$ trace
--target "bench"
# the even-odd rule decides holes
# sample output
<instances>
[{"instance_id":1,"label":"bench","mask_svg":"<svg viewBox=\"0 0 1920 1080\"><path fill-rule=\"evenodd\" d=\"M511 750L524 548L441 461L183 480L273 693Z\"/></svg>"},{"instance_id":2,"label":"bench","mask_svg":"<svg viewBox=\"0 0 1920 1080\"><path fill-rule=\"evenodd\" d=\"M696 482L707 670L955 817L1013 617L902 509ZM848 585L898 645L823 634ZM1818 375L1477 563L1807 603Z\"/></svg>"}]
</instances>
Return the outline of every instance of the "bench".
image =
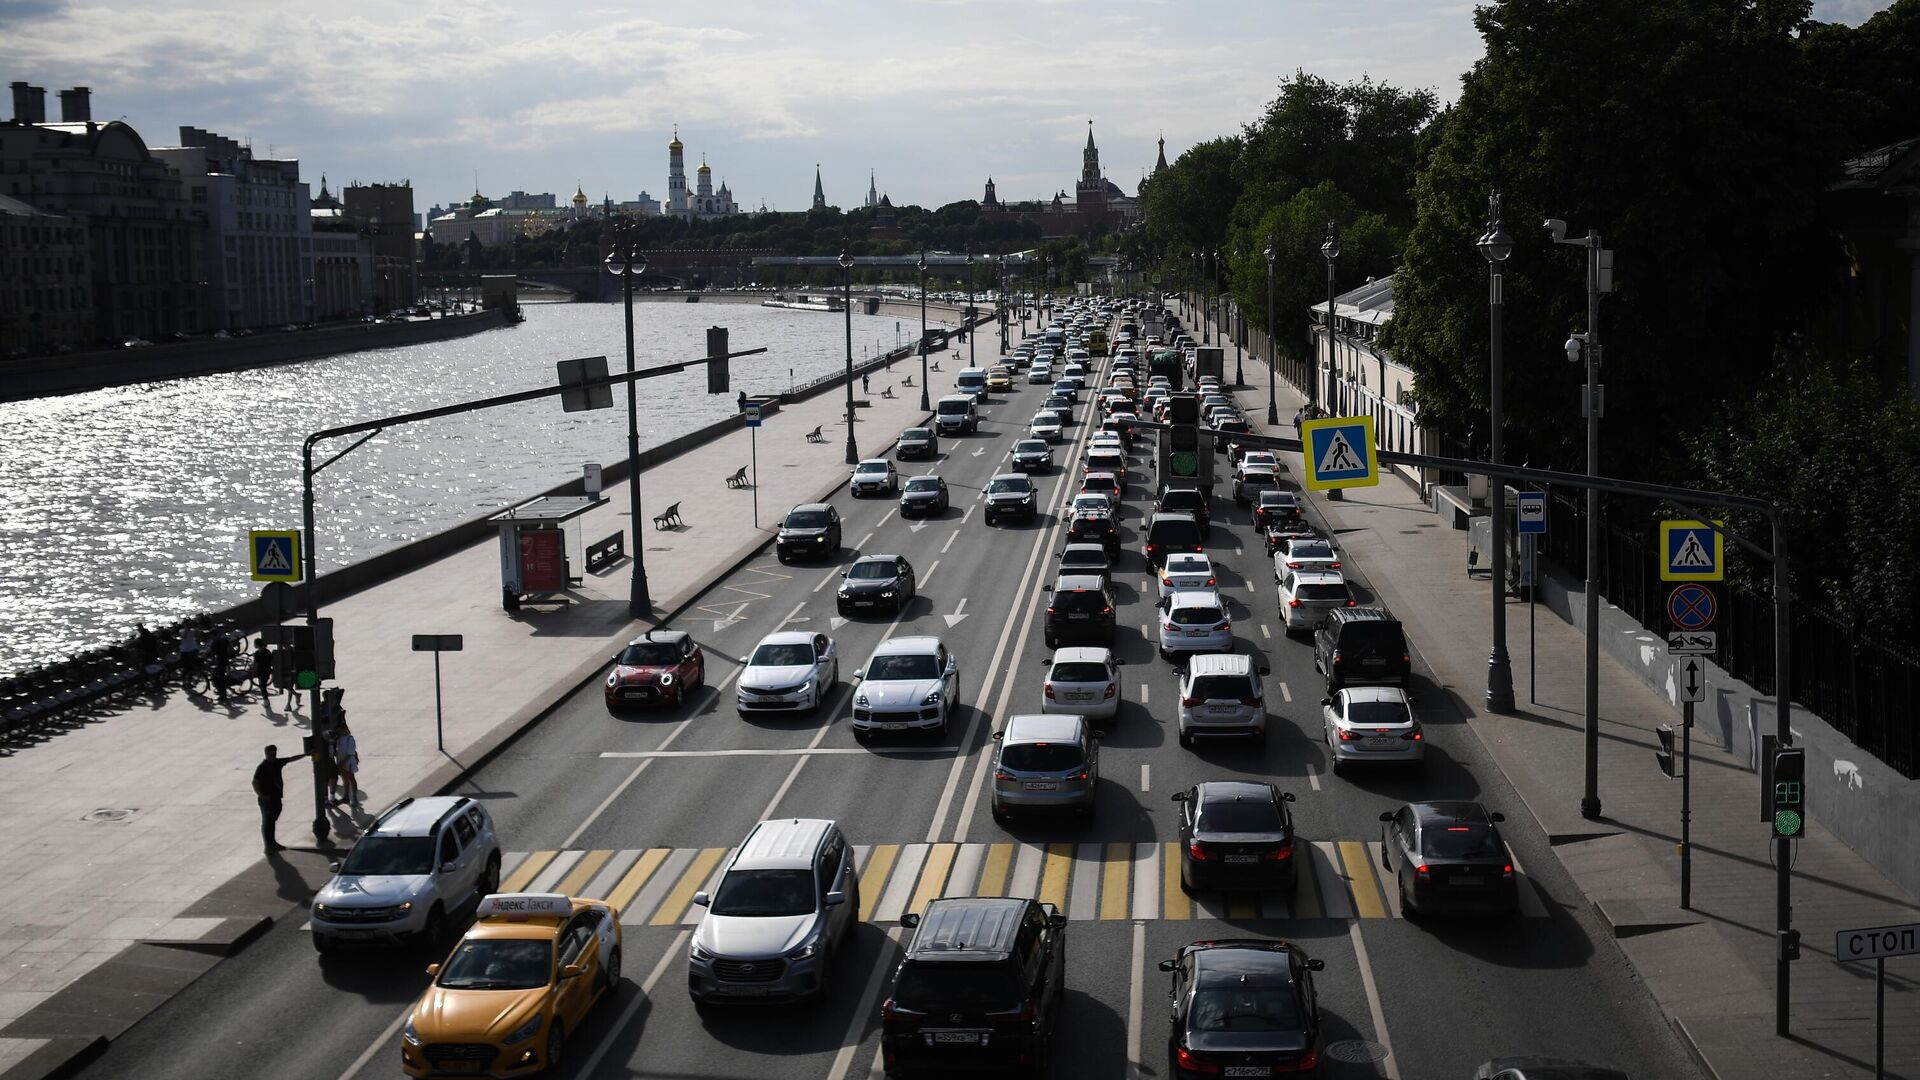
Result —
<instances>
[{"instance_id":1,"label":"bench","mask_svg":"<svg viewBox=\"0 0 1920 1080\"><path fill-rule=\"evenodd\" d=\"M820 443L825 441L822 429L823 426L817 426L808 433L805 440L810 443Z\"/></svg>"},{"instance_id":2,"label":"bench","mask_svg":"<svg viewBox=\"0 0 1920 1080\"><path fill-rule=\"evenodd\" d=\"M913 386L913 377L909 375L902 381L902 385L907 386Z\"/></svg>"},{"instance_id":3,"label":"bench","mask_svg":"<svg viewBox=\"0 0 1920 1080\"><path fill-rule=\"evenodd\" d=\"M742 466L733 474L726 478L726 485L730 488L746 488L748 484L748 466Z\"/></svg>"},{"instance_id":4,"label":"bench","mask_svg":"<svg viewBox=\"0 0 1920 1080\"><path fill-rule=\"evenodd\" d=\"M676 502L659 514L653 516L653 521L657 529L664 530L670 527L685 525L680 515L680 503Z\"/></svg>"},{"instance_id":5,"label":"bench","mask_svg":"<svg viewBox=\"0 0 1920 1080\"><path fill-rule=\"evenodd\" d=\"M585 553L585 564L588 573L596 573L620 561L624 556L624 531L617 531L609 536L588 546Z\"/></svg>"},{"instance_id":6,"label":"bench","mask_svg":"<svg viewBox=\"0 0 1920 1080\"><path fill-rule=\"evenodd\" d=\"M883 389L881 397L885 399L892 399L896 396L891 386Z\"/></svg>"}]
</instances>

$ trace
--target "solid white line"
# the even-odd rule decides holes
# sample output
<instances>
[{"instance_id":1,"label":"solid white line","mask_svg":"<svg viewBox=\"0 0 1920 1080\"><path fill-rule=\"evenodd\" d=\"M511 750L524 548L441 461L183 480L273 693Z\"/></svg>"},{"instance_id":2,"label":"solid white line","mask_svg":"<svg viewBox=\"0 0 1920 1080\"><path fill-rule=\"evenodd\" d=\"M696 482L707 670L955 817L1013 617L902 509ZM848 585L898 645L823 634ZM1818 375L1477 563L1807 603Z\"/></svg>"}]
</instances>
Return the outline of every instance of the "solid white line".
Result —
<instances>
[{"instance_id":1,"label":"solid white line","mask_svg":"<svg viewBox=\"0 0 1920 1080\"><path fill-rule=\"evenodd\" d=\"M871 751L861 747L827 747L812 745L806 747L718 749L693 751L603 751L598 756L605 759L709 758L736 757L765 757L835 755L871 755ZM887 754L901 753L934 755L956 753L961 749L957 746L903 746L887 746Z\"/></svg>"},{"instance_id":2,"label":"solid white line","mask_svg":"<svg viewBox=\"0 0 1920 1080\"><path fill-rule=\"evenodd\" d=\"M1147 793L1150 789L1150 764L1144 762L1141 766L1140 788L1143 793Z\"/></svg>"},{"instance_id":3,"label":"solid white line","mask_svg":"<svg viewBox=\"0 0 1920 1080\"><path fill-rule=\"evenodd\" d=\"M951 546L955 539L960 535L958 529L949 536L949 537L940 550L941 554L945 554Z\"/></svg>"},{"instance_id":4,"label":"solid white line","mask_svg":"<svg viewBox=\"0 0 1920 1080\"><path fill-rule=\"evenodd\" d=\"M808 759L805 755L795 761L794 765L785 779L778 788L760 816L759 820L767 820L772 818L774 810L793 784Z\"/></svg>"},{"instance_id":5,"label":"solid white line","mask_svg":"<svg viewBox=\"0 0 1920 1080\"><path fill-rule=\"evenodd\" d=\"M675 937L614 1024L607 1031L607 1035L576 1074L585 1077L593 1074L613 1044L614 1036L626 1032L633 1017L642 1005L649 1001L654 989L674 959L683 955L691 930L682 929Z\"/></svg>"},{"instance_id":6,"label":"solid white line","mask_svg":"<svg viewBox=\"0 0 1920 1080\"><path fill-rule=\"evenodd\" d=\"M1386 1050L1386 1055L1380 1063L1382 1075L1388 1080L1399 1080L1399 1075L1385 1023L1384 1014L1377 991L1363 939L1359 927L1359 919L1349 923L1350 939L1359 964L1360 975L1370 1011L1376 1039Z\"/></svg>"},{"instance_id":7,"label":"solid white line","mask_svg":"<svg viewBox=\"0 0 1920 1080\"><path fill-rule=\"evenodd\" d=\"M845 1080L861 1043L868 1019L873 1013L876 1001L885 980L889 976L891 964L885 961L892 960L889 954L882 963L875 964L861 996L858 1007L854 1010L850 1027L827 1075L827 1080ZM889 945L897 945L904 931L896 925L887 934Z\"/></svg>"},{"instance_id":8,"label":"solid white line","mask_svg":"<svg viewBox=\"0 0 1920 1080\"><path fill-rule=\"evenodd\" d=\"M1133 922L1131 949L1132 955L1127 1022L1127 1055L1129 1080L1138 1080L1142 1075L1142 1032L1144 1005L1145 923L1137 920Z\"/></svg>"},{"instance_id":9,"label":"solid white line","mask_svg":"<svg viewBox=\"0 0 1920 1080\"><path fill-rule=\"evenodd\" d=\"M652 752L640 752L648 755L576 828L560 845L562 849L573 847L576 842L639 776L650 765L651 757L663 754L668 746L686 731L698 714L687 716L669 732ZM715 689L721 696L743 669L735 666Z\"/></svg>"},{"instance_id":10,"label":"solid white line","mask_svg":"<svg viewBox=\"0 0 1920 1080\"><path fill-rule=\"evenodd\" d=\"M1293 699L1288 685L1284 680L1278 684L1285 702L1291 703Z\"/></svg>"}]
</instances>

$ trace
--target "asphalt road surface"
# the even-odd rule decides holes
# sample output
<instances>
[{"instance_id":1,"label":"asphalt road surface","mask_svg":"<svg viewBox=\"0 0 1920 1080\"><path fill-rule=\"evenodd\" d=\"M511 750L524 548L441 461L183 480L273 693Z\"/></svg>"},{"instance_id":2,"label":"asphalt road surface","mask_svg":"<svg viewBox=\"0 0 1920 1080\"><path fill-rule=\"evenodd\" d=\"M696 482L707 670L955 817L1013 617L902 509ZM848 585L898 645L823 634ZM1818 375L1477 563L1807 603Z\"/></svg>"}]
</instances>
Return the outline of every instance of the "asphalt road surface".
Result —
<instances>
[{"instance_id":1,"label":"asphalt road surface","mask_svg":"<svg viewBox=\"0 0 1920 1080\"><path fill-rule=\"evenodd\" d=\"M944 893L1039 895L1069 912L1067 1006L1055 1038L1053 1077L1113 1078L1166 1076L1166 977L1154 966L1187 941L1225 937L1287 937L1327 963L1317 979L1327 1030L1326 1077L1464 1078L1494 1055L1544 1053L1617 1066L1639 1080L1699 1075L1448 698L1415 657L1415 687L1430 754L1424 772L1330 776L1319 734L1320 681L1307 643L1282 634L1269 559L1241 509L1218 488L1208 552L1220 569L1238 647L1268 663L1269 742L1181 749L1175 737L1176 679L1150 637L1156 592L1139 550L1140 516L1151 500L1152 439L1134 447L1117 587L1124 701L1103 742L1099 806L1090 821L993 822L985 792L990 729L1012 713L1042 711L1042 612L1090 424L1084 397L1052 473L1038 478L1042 516L1032 525L985 526L977 499L1044 395L1024 382L984 407L979 434L945 439L938 462L902 464L902 476L937 470L951 485L953 509L932 521L901 521L894 500L834 498L845 517L845 548L835 563L782 566L769 553L724 581L678 626L694 633L708 660L707 686L686 708L610 717L597 683L574 695L463 787L494 813L513 886L611 896L623 907L626 979L572 1038L561 1077L818 1078L878 1077L877 1000L901 946L900 914ZM113 1043L84 1077L398 1077L398 1025L425 984L425 955L407 950L317 958L299 919L286 920ZM693 1010L684 986L691 897L756 821L775 815L837 818L860 852L862 918L819 1006ZM1516 919L1405 921L1378 863L1379 812L1421 798L1475 799L1508 813L1505 834L1523 874L1523 911ZM1179 830L1171 794L1206 779L1270 778L1292 793L1306 871L1294 896L1182 894L1169 874ZM948 736L856 743L848 726L853 670L889 635L938 634L959 659L961 703ZM829 629L841 655L841 679L830 707L815 716L740 719L730 681L758 638L778 629ZM919 570L919 595L901 617L836 618L833 586L855 554L903 553ZM1347 566L1363 597L1370 567Z\"/></svg>"}]
</instances>

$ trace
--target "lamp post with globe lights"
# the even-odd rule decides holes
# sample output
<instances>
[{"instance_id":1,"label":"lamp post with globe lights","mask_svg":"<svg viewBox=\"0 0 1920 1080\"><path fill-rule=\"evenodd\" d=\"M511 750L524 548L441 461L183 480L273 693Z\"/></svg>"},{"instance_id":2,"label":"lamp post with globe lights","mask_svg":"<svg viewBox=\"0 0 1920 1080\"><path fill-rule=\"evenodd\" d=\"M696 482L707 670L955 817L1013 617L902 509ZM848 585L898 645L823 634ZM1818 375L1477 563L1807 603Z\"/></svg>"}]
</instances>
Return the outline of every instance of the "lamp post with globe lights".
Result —
<instances>
[{"instance_id":1,"label":"lamp post with globe lights","mask_svg":"<svg viewBox=\"0 0 1920 1080\"><path fill-rule=\"evenodd\" d=\"M922 367L921 380L920 408L923 412L931 410L928 385L927 333L926 318L927 298L926 275L928 266L924 249L920 255L917 265L920 281L920 304L921 324L918 350Z\"/></svg>"},{"instance_id":2,"label":"lamp post with globe lights","mask_svg":"<svg viewBox=\"0 0 1920 1080\"><path fill-rule=\"evenodd\" d=\"M1496 192L1489 197L1487 228L1476 244L1488 264L1490 311L1490 433L1489 462L1496 466L1503 464L1503 368L1502 364L1503 264L1513 251L1514 239L1503 229L1501 196ZM1493 476L1490 495L1492 559L1492 627L1485 700L1490 712L1511 713L1514 708L1513 680L1506 634L1506 545L1505 478Z\"/></svg>"},{"instance_id":3,"label":"lamp post with globe lights","mask_svg":"<svg viewBox=\"0 0 1920 1080\"><path fill-rule=\"evenodd\" d=\"M640 541L641 504L637 420L637 382L629 380L626 385L628 432L628 454L627 467L631 518L634 523L633 566L630 584L629 615L633 618L643 618L650 610L648 582L644 561L644 546ZM630 221L616 225L613 241L604 262L606 270L620 276L623 284L626 357L626 372L630 375L635 371L635 347L633 317L633 289L635 280L645 272L648 263L638 246L637 234Z\"/></svg>"},{"instance_id":4,"label":"lamp post with globe lights","mask_svg":"<svg viewBox=\"0 0 1920 1080\"><path fill-rule=\"evenodd\" d=\"M838 261L843 270L843 306L845 311L846 341L845 373L846 377L846 423L847 427L846 462L850 467L859 463L854 427L855 419L855 409L853 391L853 366L851 324L851 272L855 261L849 250L843 249Z\"/></svg>"},{"instance_id":5,"label":"lamp post with globe lights","mask_svg":"<svg viewBox=\"0 0 1920 1080\"><path fill-rule=\"evenodd\" d=\"M1267 414L1267 424L1272 427L1278 427L1279 419L1277 408L1275 340L1273 316L1274 293L1273 274L1276 252L1270 239L1263 251L1267 272L1267 309L1266 332L1269 373L1269 398Z\"/></svg>"}]
</instances>

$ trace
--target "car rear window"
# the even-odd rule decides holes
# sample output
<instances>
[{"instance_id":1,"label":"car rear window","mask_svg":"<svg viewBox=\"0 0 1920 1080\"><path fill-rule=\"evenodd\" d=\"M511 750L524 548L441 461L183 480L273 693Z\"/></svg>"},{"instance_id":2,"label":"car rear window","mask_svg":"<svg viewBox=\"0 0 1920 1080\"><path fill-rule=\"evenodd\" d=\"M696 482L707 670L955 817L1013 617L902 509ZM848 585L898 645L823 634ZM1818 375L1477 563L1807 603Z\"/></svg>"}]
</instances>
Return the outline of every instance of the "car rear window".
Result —
<instances>
[{"instance_id":1,"label":"car rear window","mask_svg":"<svg viewBox=\"0 0 1920 1080\"><path fill-rule=\"evenodd\" d=\"M1324 584L1304 584L1298 587L1296 598L1305 601L1322 601L1343 602L1349 597L1346 588L1340 585Z\"/></svg>"},{"instance_id":2,"label":"car rear window","mask_svg":"<svg viewBox=\"0 0 1920 1080\"><path fill-rule=\"evenodd\" d=\"M1350 723L1360 726L1406 725L1411 719L1407 707L1399 702L1381 701L1349 702L1347 709L1347 717Z\"/></svg>"},{"instance_id":3,"label":"car rear window","mask_svg":"<svg viewBox=\"0 0 1920 1080\"><path fill-rule=\"evenodd\" d=\"M1171 621L1185 625L1218 623L1224 617L1219 607L1188 606L1173 609L1170 616Z\"/></svg>"},{"instance_id":4,"label":"car rear window","mask_svg":"<svg viewBox=\"0 0 1920 1080\"><path fill-rule=\"evenodd\" d=\"M1105 666L1096 662L1062 662L1054 666L1051 677L1052 681L1060 683L1076 683L1105 682L1110 681L1111 675Z\"/></svg>"},{"instance_id":5,"label":"car rear window","mask_svg":"<svg viewBox=\"0 0 1920 1080\"><path fill-rule=\"evenodd\" d=\"M1357 620L1347 624L1340 633L1340 645L1343 650L1358 652L1387 653L1402 653L1406 652L1404 635L1398 623L1374 620Z\"/></svg>"},{"instance_id":6,"label":"car rear window","mask_svg":"<svg viewBox=\"0 0 1920 1080\"><path fill-rule=\"evenodd\" d=\"M1071 613L1101 612L1108 606L1103 593L1093 590L1066 590L1054 592L1052 607L1059 611Z\"/></svg>"},{"instance_id":7,"label":"car rear window","mask_svg":"<svg viewBox=\"0 0 1920 1080\"><path fill-rule=\"evenodd\" d=\"M1303 541L1294 543L1289 550L1289 557L1297 559L1330 559L1335 556L1329 544L1319 541Z\"/></svg>"},{"instance_id":8,"label":"car rear window","mask_svg":"<svg viewBox=\"0 0 1920 1080\"><path fill-rule=\"evenodd\" d=\"M1192 546L1201 544L1202 540L1197 523L1190 520L1177 519L1156 521L1149 526L1148 542L1158 546Z\"/></svg>"},{"instance_id":9,"label":"car rear window","mask_svg":"<svg viewBox=\"0 0 1920 1080\"><path fill-rule=\"evenodd\" d=\"M1239 700L1252 695L1249 680L1246 676L1208 675L1195 677L1189 696L1205 701L1214 700Z\"/></svg>"},{"instance_id":10,"label":"car rear window","mask_svg":"<svg viewBox=\"0 0 1920 1080\"><path fill-rule=\"evenodd\" d=\"M1161 506L1165 509L1185 512L1200 509L1205 506L1205 500L1199 491L1191 489L1170 489L1163 494L1160 501Z\"/></svg>"},{"instance_id":11,"label":"car rear window","mask_svg":"<svg viewBox=\"0 0 1920 1080\"><path fill-rule=\"evenodd\" d=\"M1282 825L1279 808L1270 799L1262 799L1209 801L1201 804L1196 826L1197 831L1222 832L1278 832Z\"/></svg>"},{"instance_id":12,"label":"car rear window","mask_svg":"<svg viewBox=\"0 0 1920 1080\"><path fill-rule=\"evenodd\" d=\"M1068 743L1018 743L1002 746L1001 763L1005 768L1034 772L1060 772L1081 767L1084 756L1079 746Z\"/></svg>"},{"instance_id":13,"label":"car rear window","mask_svg":"<svg viewBox=\"0 0 1920 1080\"><path fill-rule=\"evenodd\" d=\"M1468 823L1447 825L1435 824L1421 829L1421 846L1423 855L1434 858L1470 858L1496 855L1499 851L1497 835L1491 827L1483 824Z\"/></svg>"},{"instance_id":14,"label":"car rear window","mask_svg":"<svg viewBox=\"0 0 1920 1080\"><path fill-rule=\"evenodd\" d=\"M1212 988L1204 987L1195 991L1188 1013L1188 1021L1192 1030L1206 1032L1296 1032L1302 1029L1301 1015L1293 990L1286 987L1230 986Z\"/></svg>"},{"instance_id":15,"label":"car rear window","mask_svg":"<svg viewBox=\"0 0 1920 1080\"><path fill-rule=\"evenodd\" d=\"M984 1007L1005 1007L1021 1000L1021 987L1010 962L949 961L910 961L901 965L893 996L896 1001L916 1010L935 1013L955 1010L974 1011Z\"/></svg>"}]
</instances>

